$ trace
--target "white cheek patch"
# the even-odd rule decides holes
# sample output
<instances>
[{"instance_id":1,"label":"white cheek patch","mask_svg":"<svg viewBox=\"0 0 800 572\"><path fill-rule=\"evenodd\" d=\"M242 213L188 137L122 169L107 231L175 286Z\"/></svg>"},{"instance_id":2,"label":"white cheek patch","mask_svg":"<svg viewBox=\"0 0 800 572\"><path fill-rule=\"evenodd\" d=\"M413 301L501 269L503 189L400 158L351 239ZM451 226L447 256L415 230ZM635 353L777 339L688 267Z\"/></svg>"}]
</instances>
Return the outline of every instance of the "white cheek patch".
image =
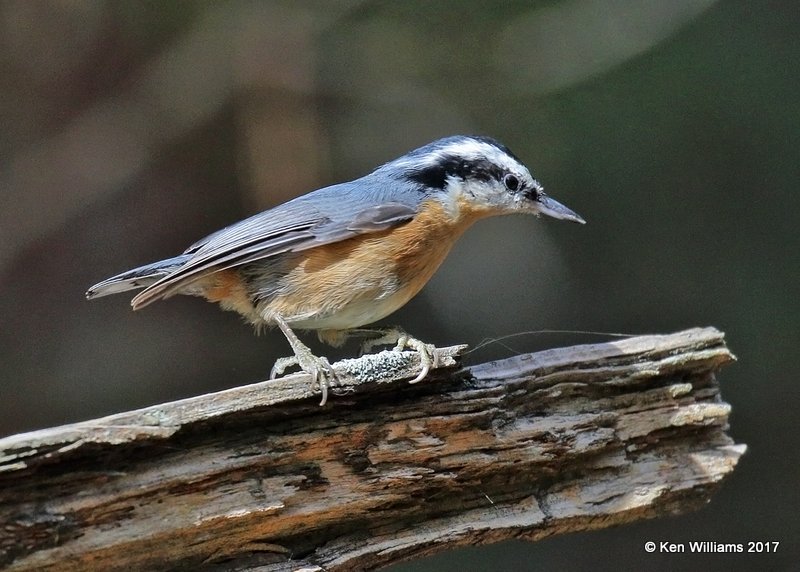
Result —
<instances>
[{"instance_id":1,"label":"white cheek patch","mask_svg":"<svg viewBox=\"0 0 800 572\"><path fill-rule=\"evenodd\" d=\"M522 199L520 195L507 192L501 183L496 182L464 181L457 177L448 177L446 184L446 193L443 194L441 202L450 216L457 220L460 213L460 204L466 203L499 210L515 209Z\"/></svg>"},{"instance_id":2,"label":"white cheek patch","mask_svg":"<svg viewBox=\"0 0 800 572\"><path fill-rule=\"evenodd\" d=\"M459 200L466 195L465 188L460 179L449 175L446 179L445 189L448 191L441 196L441 203L448 215L455 220L459 218L460 212Z\"/></svg>"}]
</instances>

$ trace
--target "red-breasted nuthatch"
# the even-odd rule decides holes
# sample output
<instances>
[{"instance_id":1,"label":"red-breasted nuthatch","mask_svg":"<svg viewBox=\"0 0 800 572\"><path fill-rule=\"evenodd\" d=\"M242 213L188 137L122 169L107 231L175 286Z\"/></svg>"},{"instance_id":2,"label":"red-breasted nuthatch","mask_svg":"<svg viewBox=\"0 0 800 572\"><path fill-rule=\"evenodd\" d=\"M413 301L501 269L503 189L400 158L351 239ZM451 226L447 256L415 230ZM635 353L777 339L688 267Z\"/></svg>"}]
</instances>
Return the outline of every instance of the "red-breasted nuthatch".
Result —
<instances>
[{"instance_id":1,"label":"red-breasted nuthatch","mask_svg":"<svg viewBox=\"0 0 800 572\"><path fill-rule=\"evenodd\" d=\"M407 303L430 279L461 234L476 221L489 216L524 213L583 223L582 217L545 194L539 182L510 150L493 138L474 136L453 136L432 142L380 167L364 177L311 192L225 228L193 244L183 254L128 271L93 285L85 296L92 298L144 287L131 303L134 310L176 294L196 295L238 312L255 326L279 326L294 351L294 357L279 359L272 371L273 378L292 364L311 374L314 383L321 387L324 405L328 386L336 376L327 358L315 356L297 337L292 329L316 330L321 341L341 346L349 331L382 319ZM421 381L433 365L433 348L395 329L379 341L398 344L396 350L408 347L419 352L423 371L412 382Z\"/></svg>"}]
</instances>

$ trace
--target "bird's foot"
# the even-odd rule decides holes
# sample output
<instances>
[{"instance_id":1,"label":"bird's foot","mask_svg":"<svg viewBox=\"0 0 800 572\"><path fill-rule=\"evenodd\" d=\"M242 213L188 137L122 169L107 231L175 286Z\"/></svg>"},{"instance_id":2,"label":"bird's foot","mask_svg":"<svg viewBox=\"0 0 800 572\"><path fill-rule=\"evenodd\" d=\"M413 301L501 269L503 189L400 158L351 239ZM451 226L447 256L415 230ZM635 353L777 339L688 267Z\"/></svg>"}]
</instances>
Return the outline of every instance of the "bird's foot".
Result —
<instances>
[{"instance_id":1,"label":"bird's foot","mask_svg":"<svg viewBox=\"0 0 800 572\"><path fill-rule=\"evenodd\" d=\"M438 357L435 351L436 349L433 344L427 344L411 336L399 328L393 328L393 329L382 331L382 335L375 339L365 341L362 345L361 349L362 353L369 353L374 347L382 345L394 345L393 351L402 352L406 347L419 353L420 358L421 372L414 378L408 382L413 384L420 382L427 376L431 369L439 366Z\"/></svg>"},{"instance_id":2,"label":"bird's foot","mask_svg":"<svg viewBox=\"0 0 800 572\"><path fill-rule=\"evenodd\" d=\"M283 375L287 368L297 366L304 372L311 376L312 384L312 391L320 391L322 396L320 406L326 405L329 388L335 384L337 380L336 372L326 357L314 355L310 349L300 341L288 325L281 317L275 318L275 320L289 342L295 355L293 356L279 358L275 363L270 374L270 380Z\"/></svg>"},{"instance_id":3,"label":"bird's foot","mask_svg":"<svg viewBox=\"0 0 800 572\"><path fill-rule=\"evenodd\" d=\"M270 374L270 379L274 379L284 374L287 368L297 366L304 372L309 374L311 377L313 391L320 391L322 395L320 405L321 406L326 404L328 395L328 391L331 386L335 385L336 379L336 373L327 358L314 355L307 347L308 352L300 351L294 356L283 357L276 360Z\"/></svg>"}]
</instances>

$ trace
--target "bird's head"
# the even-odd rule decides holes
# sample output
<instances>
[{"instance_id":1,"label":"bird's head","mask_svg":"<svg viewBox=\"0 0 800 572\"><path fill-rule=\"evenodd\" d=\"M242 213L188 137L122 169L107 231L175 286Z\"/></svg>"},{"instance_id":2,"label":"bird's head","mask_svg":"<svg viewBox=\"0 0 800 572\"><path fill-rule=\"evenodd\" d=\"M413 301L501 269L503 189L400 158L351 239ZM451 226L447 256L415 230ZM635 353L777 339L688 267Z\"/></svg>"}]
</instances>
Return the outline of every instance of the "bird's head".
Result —
<instances>
[{"instance_id":1,"label":"bird's head","mask_svg":"<svg viewBox=\"0 0 800 572\"><path fill-rule=\"evenodd\" d=\"M380 170L405 184L411 184L416 192L422 192L440 201L456 211L466 210L486 216L500 214L523 213L542 215L583 224L585 220L570 209L546 195L541 184L533 177L527 167L505 146L492 138L480 136L453 136L438 140L417 149L383 166Z\"/></svg>"}]
</instances>

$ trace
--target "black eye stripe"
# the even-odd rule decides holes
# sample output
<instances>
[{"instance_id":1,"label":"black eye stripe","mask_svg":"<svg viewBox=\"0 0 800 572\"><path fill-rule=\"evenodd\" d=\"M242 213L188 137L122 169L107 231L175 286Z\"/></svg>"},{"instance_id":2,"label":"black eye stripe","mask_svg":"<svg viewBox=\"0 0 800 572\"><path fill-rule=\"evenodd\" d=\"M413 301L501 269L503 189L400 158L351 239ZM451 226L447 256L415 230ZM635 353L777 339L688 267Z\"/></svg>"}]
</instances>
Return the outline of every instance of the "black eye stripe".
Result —
<instances>
[{"instance_id":1,"label":"black eye stripe","mask_svg":"<svg viewBox=\"0 0 800 572\"><path fill-rule=\"evenodd\" d=\"M420 169L413 169L406 173L407 178L428 188L444 189L448 177L455 177L463 180L472 179L487 182L492 179L502 181L504 173L497 165L485 159L467 160L453 156L441 156L437 162Z\"/></svg>"}]
</instances>

